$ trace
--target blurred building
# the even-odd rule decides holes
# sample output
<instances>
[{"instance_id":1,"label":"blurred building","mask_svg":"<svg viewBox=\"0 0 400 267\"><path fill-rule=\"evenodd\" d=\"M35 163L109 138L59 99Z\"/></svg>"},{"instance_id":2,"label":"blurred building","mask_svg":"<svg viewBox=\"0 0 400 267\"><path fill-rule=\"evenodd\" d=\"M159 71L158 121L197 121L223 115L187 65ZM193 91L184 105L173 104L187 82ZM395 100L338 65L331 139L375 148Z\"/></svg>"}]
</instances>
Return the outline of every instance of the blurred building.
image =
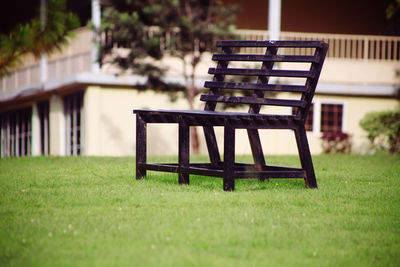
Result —
<instances>
[{"instance_id":1,"label":"blurred building","mask_svg":"<svg viewBox=\"0 0 400 267\"><path fill-rule=\"evenodd\" d=\"M0 78L0 91L1 157L35 155L83 155L116 156L135 155L135 120L132 110L138 108L169 109L187 109L188 105L183 98L171 103L169 95L135 89L133 85L145 82L143 77L120 73L112 66L105 64L100 68L95 59L96 49L92 42L94 33L83 28L76 31L76 37L61 52L48 56L44 68L39 62L29 56L24 58L22 66L12 71L11 75ZM348 10L351 6L338 1L342 6L329 2L336 9L333 17L320 8L320 1L283 1L282 12L282 29L280 40L325 40L330 46L307 124L310 146L313 153L321 153L321 136L323 132L346 132L352 136L353 152L367 152L368 141L358 122L367 112L399 108L400 66L400 36L376 35L380 30L368 25L383 23L380 18L374 18L361 10L357 16ZM267 27L268 5L261 1L237 1L244 6L237 21L239 26L250 28L237 30L237 35L244 39L265 40L269 38L267 31L261 29ZM149 154L177 154L177 126L150 125L148 136L150 140ZM283 154L298 153L291 132L277 134L273 132L261 136L266 153ZM182 83L181 64L177 59L167 57L162 61L170 68L166 79ZM208 78L207 69L215 64L211 60L211 55L206 55L197 71L196 84L200 85ZM238 132L237 153L251 154L245 133ZM201 152L206 153L205 141L201 137ZM219 134L218 139L221 145L223 135ZM202 110L202 102L195 105Z\"/></svg>"}]
</instances>

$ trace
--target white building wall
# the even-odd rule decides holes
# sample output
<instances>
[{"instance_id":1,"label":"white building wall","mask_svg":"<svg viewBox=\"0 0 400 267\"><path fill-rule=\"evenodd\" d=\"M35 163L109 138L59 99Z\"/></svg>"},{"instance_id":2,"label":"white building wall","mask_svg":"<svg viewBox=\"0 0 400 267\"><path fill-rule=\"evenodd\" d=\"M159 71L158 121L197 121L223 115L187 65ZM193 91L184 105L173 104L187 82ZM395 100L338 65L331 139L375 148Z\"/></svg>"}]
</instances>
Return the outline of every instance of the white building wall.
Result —
<instances>
[{"instance_id":1,"label":"white building wall","mask_svg":"<svg viewBox=\"0 0 400 267\"><path fill-rule=\"evenodd\" d=\"M134 155L135 149L135 135L136 131L134 109L148 108L161 109L187 108L186 100L181 99L172 104L167 94L154 93L153 91L142 92L132 89L105 88L89 86L85 94L84 103L84 110L86 124L85 128L86 134L85 141L86 155L117 156L127 156ZM149 140L148 153L151 155L172 155L177 153L177 125L149 125L148 140Z\"/></svg>"},{"instance_id":2,"label":"white building wall","mask_svg":"<svg viewBox=\"0 0 400 267\"><path fill-rule=\"evenodd\" d=\"M84 106L86 117L86 155L115 156L131 156L135 154L135 135L136 131L135 122L135 116L132 112L133 109L187 109L187 102L181 98L176 102L171 102L167 94L156 93L151 91L140 92L134 89L120 89L89 86L86 92ZM365 134L358 123L367 112L399 108L399 101L393 99L359 97L315 95L314 103L339 103L344 105L344 111L343 130L352 135L353 147L353 152L364 153L368 151L368 141ZM148 124L148 155L177 155L178 149L178 126L173 124ZM293 132L289 130L260 130L261 140L265 154L297 154L297 148ZM248 138L245 130L237 130L236 143L236 154L251 154ZM321 132L308 132L311 153L317 154L322 152L321 143ZM201 127L197 129L200 139L200 154L208 154ZM216 133L220 151L223 151L223 127L216 127ZM198 102L196 106L202 110L202 103Z\"/></svg>"},{"instance_id":3,"label":"white building wall","mask_svg":"<svg viewBox=\"0 0 400 267\"><path fill-rule=\"evenodd\" d=\"M313 102L314 106L324 104L343 104L343 120L342 131L351 135L352 149L352 153L368 153L370 146L367 137L367 133L360 127L359 122L368 112L391 110L400 108L400 103L397 99L368 97L342 96L315 95ZM321 140L322 134L316 124L320 122L319 116L314 111L314 131L310 132L307 132L310 145L311 152L315 154L322 153Z\"/></svg>"},{"instance_id":4,"label":"white building wall","mask_svg":"<svg viewBox=\"0 0 400 267\"><path fill-rule=\"evenodd\" d=\"M34 103L32 107L32 116L31 129L32 127L31 134L31 150L32 156L38 156L41 154L40 147L41 142L40 137L41 132L40 131L40 121L39 117L38 104Z\"/></svg>"},{"instance_id":5,"label":"white building wall","mask_svg":"<svg viewBox=\"0 0 400 267\"><path fill-rule=\"evenodd\" d=\"M65 121L63 100L60 95L53 95L50 100L49 107L49 117L50 137L49 135L50 143L50 155L57 156L62 156L66 155L66 142Z\"/></svg>"},{"instance_id":6,"label":"white building wall","mask_svg":"<svg viewBox=\"0 0 400 267\"><path fill-rule=\"evenodd\" d=\"M84 123L83 128L83 135L82 139L84 142L85 151L85 155L91 156L96 155L101 155L101 134L100 117L99 115L101 111L100 107L101 103L100 99L101 89L99 86L89 86L86 90L84 94L84 102L83 106L84 112L82 113L84 117L83 119Z\"/></svg>"}]
</instances>

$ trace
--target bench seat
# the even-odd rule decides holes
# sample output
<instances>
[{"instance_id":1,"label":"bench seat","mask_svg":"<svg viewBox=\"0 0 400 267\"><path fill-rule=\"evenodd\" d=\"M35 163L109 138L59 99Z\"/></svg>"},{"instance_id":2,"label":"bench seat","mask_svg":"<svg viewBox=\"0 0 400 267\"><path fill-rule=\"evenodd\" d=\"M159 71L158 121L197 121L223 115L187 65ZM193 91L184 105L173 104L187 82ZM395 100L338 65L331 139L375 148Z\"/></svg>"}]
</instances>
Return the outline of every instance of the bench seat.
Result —
<instances>
[{"instance_id":1,"label":"bench seat","mask_svg":"<svg viewBox=\"0 0 400 267\"><path fill-rule=\"evenodd\" d=\"M254 127L259 128L269 128L272 126L280 126L284 129L291 129L294 122L301 123L301 119L294 115L279 115L257 114L252 114L244 112L228 112L214 111L192 110L139 110L133 110L137 114L147 123L179 123L180 121L184 121L190 125L188 126L222 126L226 125L226 120L230 121L233 127L238 128L249 129Z\"/></svg>"}]
</instances>

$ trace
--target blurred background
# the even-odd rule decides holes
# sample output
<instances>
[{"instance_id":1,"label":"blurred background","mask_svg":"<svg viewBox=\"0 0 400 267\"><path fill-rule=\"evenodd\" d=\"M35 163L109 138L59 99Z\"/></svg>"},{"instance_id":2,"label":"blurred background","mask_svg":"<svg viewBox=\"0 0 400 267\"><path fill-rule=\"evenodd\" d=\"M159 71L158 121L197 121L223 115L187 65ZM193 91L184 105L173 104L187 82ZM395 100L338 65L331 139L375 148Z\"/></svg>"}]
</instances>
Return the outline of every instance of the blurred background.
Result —
<instances>
[{"instance_id":1,"label":"blurred background","mask_svg":"<svg viewBox=\"0 0 400 267\"><path fill-rule=\"evenodd\" d=\"M326 1L308 0L290 1L286 0L254 1L235 0L213 1L182 1L150 0L146 1L98 0L64 1L51 0L24 1L4 1L0 13L0 89L1 157L51 155L133 156L135 152L135 118L131 110L138 108L167 109L202 109L203 105L196 96L203 91L204 80L212 78L206 71L216 64L210 60L214 41L218 39L283 40L322 40L328 42L330 46L307 122L308 136L312 153L371 153L379 149L391 149L386 136L371 136L361 122L369 113L400 109L399 93L400 83L400 13L399 2L395 0L372 1L350 0ZM148 153L154 155L177 154L177 127L173 125L149 125ZM272 131L261 135L266 154L293 154L298 152L291 132L279 133ZM237 154L251 154L246 132L239 132L237 136ZM200 130L192 138L194 152L206 154L205 141ZM222 145L222 132L217 129L218 141ZM263 53L255 50L246 52Z\"/></svg>"}]
</instances>

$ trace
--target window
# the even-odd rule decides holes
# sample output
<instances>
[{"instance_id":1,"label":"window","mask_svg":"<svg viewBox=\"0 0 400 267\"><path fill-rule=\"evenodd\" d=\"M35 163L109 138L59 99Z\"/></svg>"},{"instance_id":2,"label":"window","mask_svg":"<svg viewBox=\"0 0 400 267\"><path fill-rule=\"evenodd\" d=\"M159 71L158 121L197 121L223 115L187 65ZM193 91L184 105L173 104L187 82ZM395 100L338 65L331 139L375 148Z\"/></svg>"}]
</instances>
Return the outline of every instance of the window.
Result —
<instances>
[{"instance_id":1,"label":"window","mask_svg":"<svg viewBox=\"0 0 400 267\"><path fill-rule=\"evenodd\" d=\"M26 156L31 155L31 131L32 107L20 110L8 112L0 114L0 134L1 157Z\"/></svg>"},{"instance_id":2,"label":"window","mask_svg":"<svg viewBox=\"0 0 400 267\"><path fill-rule=\"evenodd\" d=\"M46 102L42 102L38 103L38 109L40 124L40 149L41 155L49 155L50 148L49 135L49 103L47 100Z\"/></svg>"},{"instance_id":3,"label":"window","mask_svg":"<svg viewBox=\"0 0 400 267\"><path fill-rule=\"evenodd\" d=\"M64 97L64 107L66 123L66 151L67 155L81 155L83 147L82 142L82 121L81 116L82 118L83 102L83 92L80 92Z\"/></svg>"},{"instance_id":4,"label":"window","mask_svg":"<svg viewBox=\"0 0 400 267\"><path fill-rule=\"evenodd\" d=\"M321 104L321 132L342 132L343 116L343 105L341 104Z\"/></svg>"}]
</instances>

